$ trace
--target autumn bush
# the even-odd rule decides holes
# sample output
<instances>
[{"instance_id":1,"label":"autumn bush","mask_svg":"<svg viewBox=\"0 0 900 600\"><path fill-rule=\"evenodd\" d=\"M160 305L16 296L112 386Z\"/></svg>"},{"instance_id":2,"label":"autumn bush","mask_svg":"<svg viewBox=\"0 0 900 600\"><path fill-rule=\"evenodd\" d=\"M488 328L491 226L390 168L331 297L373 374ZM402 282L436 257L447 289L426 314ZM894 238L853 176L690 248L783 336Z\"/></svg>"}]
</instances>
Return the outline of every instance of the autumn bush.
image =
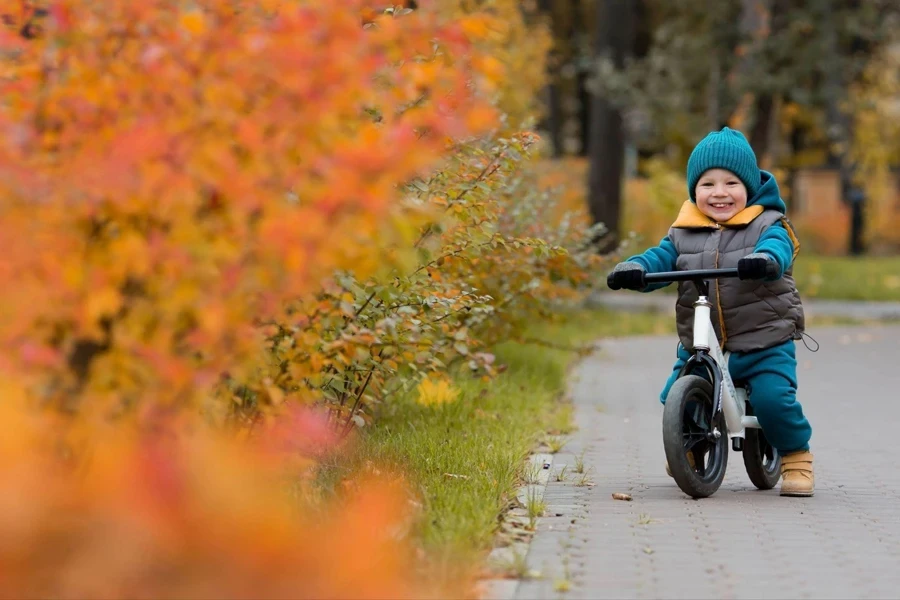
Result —
<instances>
[{"instance_id":1,"label":"autumn bush","mask_svg":"<svg viewBox=\"0 0 900 600\"><path fill-rule=\"evenodd\" d=\"M157 403L204 404L223 373L256 380L261 373L265 322L284 321L310 301L333 270L350 266L361 277L407 260L416 214L424 210L396 192L395 186L432 166L447 149L447 139L483 131L493 123L494 111L468 87L478 75L467 55L466 22L439 23L432 14L412 15L401 26L388 18L365 30L360 25L360 2L326 8L310 3L286 3L277 15L266 14L263 3L210 3L185 11L167 2L83 2L53 3L45 37L26 44L7 34L3 51L15 61L3 81L3 233L6 246L1 272L18 286L2 298L4 370L29 379L36 397L67 405L139 406L146 397Z\"/></svg>"},{"instance_id":2,"label":"autumn bush","mask_svg":"<svg viewBox=\"0 0 900 600\"><path fill-rule=\"evenodd\" d=\"M74 427L61 425L51 413L24 411L6 394L0 412L5 427L0 446L0 532L0 598L374 598L429 597L437 592L414 579L415 560L407 535L410 525L407 494L402 481L362 479L336 501L321 507L308 497L304 475L313 467L315 456L336 442L324 421L314 414L297 412L266 429L266 434L238 446L232 438L207 427L185 434L180 430L190 424L167 418L155 418L156 432L102 422ZM61 462L58 454L47 448L47 439L64 440L80 451L76 458ZM464 581L458 589L442 589L441 594L464 594Z\"/></svg>"},{"instance_id":3,"label":"autumn bush","mask_svg":"<svg viewBox=\"0 0 900 600\"><path fill-rule=\"evenodd\" d=\"M522 166L534 137L527 134L504 140L478 140L457 148L442 170L434 172L428 180L415 180L407 188L407 193L442 210L439 218L428 222L413 244L420 259L405 272L393 272L385 279L360 280L347 272L329 284L319 297L319 303L304 327L282 328L275 346L275 360L284 367L275 384L288 391L299 388L320 391L332 410L331 414L347 424L364 422L373 412L357 413L357 409L370 408L397 390L415 385L421 374L443 372L454 363L465 362L475 375L490 376L495 373L488 348L497 341L520 339L527 324L555 310L555 305L589 289L596 277L598 258L586 242L591 231L574 220L547 218L555 206L549 191L540 190L531 167ZM321 374L301 381L291 378L289 365L323 356Z\"/></svg>"},{"instance_id":4,"label":"autumn bush","mask_svg":"<svg viewBox=\"0 0 900 600\"><path fill-rule=\"evenodd\" d=\"M537 26L526 23L515 3L501 0L478 5L443 3L435 7L442 16L462 18L475 41L473 47L486 53L478 63L484 87L490 91L499 118L488 134L451 140L443 161L427 174L402 182L402 195L413 205L426 209L411 246L416 253L409 263L366 279L355 269L345 269L324 284L314 301L296 310L296 320L271 324L271 366L268 394L259 394L237 382L233 387L241 407L237 414L256 416L275 391L279 398L297 394L321 399L343 432L372 420L375 407L397 391L415 386L426 373L439 378L453 363L466 362L475 375L494 376L493 356L486 350L497 341L521 338L524 327L538 317L551 315L558 301L576 297L592 286L600 259L588 243L592 229L579 216L584 209L568 210L558 189L542 185L536 165L536 135L514 129L534 116L533 100L540 86L547 35ZM524 68L529 77L506 76ZM527 68L521 64L522 56L530 57Z\"/></svg>"},{"instance_id":5,"label":"autumn bush","mask_svg":"<svg viewBox=\"0 0 900 600\"><path fill-rule=\"evenodd\" d=\"M304 480L292 466L316 464L318 439L336 439L368 421L395 390L438 380L453 363L464 363L477 378L496 374L490 344L523 336L525 324L591 286L596 261L584 223L561 214L554 193L539 186L533 168L534 135L517 129L531 109L524 99L540 82L508 76L517 45L529 45L525 21L504 19L513 4L382 10L371 2L263 1L57 0L38 13L29 1L2 10L0 91L0 279L0 377L5 383L5 423L16 435L3 436L4 546L0 567L4 593L25 596L250 596L400 596L426 593L408 583L402 486L357 485L342 505L308 516L316 502L287 483ZM291 427L298 406L326 407L321 428ZM293 442L273 456L271 441Z\"/></svg>"},{"instance_id":6,"label":"autumn bush","mask_svg":"<svg viewBox=\"0 0 900 600\"><path fill-rule=\"evenodd\" d=\"M465 15L481 14L490 16L490 21L483 21L484 27L474 42L479 51L484 53L487 71L498 74L495 101L500 113L500 126L502 132L514 132L535 126L536 117L543 111L541 93L547 79L547 55L551 48L553 41L548 27L538 19L534 4L517 0L481 0L477 3L466 0L443 0L433 3L435 10L449 18ZM507 76L500 77L501 72Z\"/></svg>"}]
</instances>

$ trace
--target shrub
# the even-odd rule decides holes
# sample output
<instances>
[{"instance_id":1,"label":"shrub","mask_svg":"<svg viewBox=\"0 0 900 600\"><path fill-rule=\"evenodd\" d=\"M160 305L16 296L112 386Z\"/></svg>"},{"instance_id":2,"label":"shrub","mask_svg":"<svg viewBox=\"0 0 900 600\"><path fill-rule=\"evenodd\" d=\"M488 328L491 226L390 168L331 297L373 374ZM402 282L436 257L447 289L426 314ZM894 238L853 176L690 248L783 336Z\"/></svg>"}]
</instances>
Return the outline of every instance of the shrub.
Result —
<instances>
[{"instance_id":1,"label":"shrub","mask_svg":"<svg viewBox=\"0 0 900 600\"><path fill-rule=\"evenodd\" d=\"M204 406L224 372L276 400L280 399L265 377L263 323L288 322L296 308L310 306L333 270L351 267L359 278L410 262L409 246L422 208L397 192L397 184L426 172L448 151L448 140L487 130L496 114L470 82L480 77L466 33L472 20L442 21L428 11L402 19L381 18L369 28L360 27L361 1L281 3L277 13L265 9L280 3L206 1L190 3L72 0L52 3L44 37L26 42L5 30L0 49L10 64L0 87L0 175L0 233L5 245L0 274L10 285L0 301L0 373L26 381L34 397L68 410L85 405L115 413L148 403ZM219 393L229 406L235 398Z\"/></svg>"},{"instance_id":2,"label":"shrub","mask_svg":"<svg viewBox=\"0 0 900 600\"><path fill-rule=\"evenodd\" d=\"M339 289L342 281L391 282L390 273L419 268L413 244L422 224L435 222L435 206L401 187L420 180L497 122L487 95L493 76L470 42L482 16L441 19L432 12L372 17L363 29L365 3L201 1L60 0L49 4L42 35L30 40L17 35L19 20L0 34L3 71L0 77L0 277L7 291L0 298L0 412L9 431L0 440L0 473L5 515L0 521L0 588L14 596L278 597L398 597L430 594L409 582L413 563L403 529L408 507L402 485L352 481L345 501L320 507L302 483L333 432L324 424L297 426L286 400L305 402L329 360L366 367L360 350L351 356L321 343L326 331L341 331L335 342L364 335L345 326L356 307ZM213 422L251 416L255 436L208 427L200 410ZM261 422L258 409L278 407L283 419ZM278 378L285 369L297 386L283 389ZM298 358L284 359L285 344Z\"/></svg>"},{"instance_id":3,"label":"shrub","mask_svg":"<svg viewBox=\"0 0 900 600\"><path fill-rule=\"evenodd\" d=\"M445 370L455 363L465 361L476 375L492 376L495 372L487 347L501 340L520 339L526 325L538 318L551 316L560 301L574 298L592 287L601 259L588 244L592 231L572 215L556 218L558 196L539 187L528 152L536 138L528 133L503 140L481 139L459 145L444 166L426 179L412 181L405 189L417 202L442 210L436 218L429 220L413 244L419 260L404 271L392 271L387 277L362 279L349 269L327 284L314 303L297 312L291 324L280 324L272 338L273 362L281 366L273 381L286 393L321 394L334 416L347 430L353 422L361 426L373 411L358 414L358 409L369 409L398 389L410 389L424 373ZM299 373L319 372L302 380L293 374L299 362Z\"/></svg>"},{"instance_id":4,"label":"shrub","mask_svg":"<svg viewBox=\"0 0 900 600\"><path fill-rule=\"evenodd\" d=\"M157 417L153 431L104 422L65 427L50 413L27 410L12 395L6 385L0 411L5 428L0 447L0 539L0 587L5 597L26 598L150 597L157 598L327 598L425 597L433 593L410 574L416 563L405 534L409 529L407 494L402 482L362 480L327 506L316 505L304 492L303 475L328 442L328 430L312 414L300 413L266 430L266 435L242 444L207 427L185 435L182 421ZM47 440L64 441L74 452L66 462L47 448ZM457 597L466 582L460 582L460 590L442 590Z\"/></svg>"}]
</instances>

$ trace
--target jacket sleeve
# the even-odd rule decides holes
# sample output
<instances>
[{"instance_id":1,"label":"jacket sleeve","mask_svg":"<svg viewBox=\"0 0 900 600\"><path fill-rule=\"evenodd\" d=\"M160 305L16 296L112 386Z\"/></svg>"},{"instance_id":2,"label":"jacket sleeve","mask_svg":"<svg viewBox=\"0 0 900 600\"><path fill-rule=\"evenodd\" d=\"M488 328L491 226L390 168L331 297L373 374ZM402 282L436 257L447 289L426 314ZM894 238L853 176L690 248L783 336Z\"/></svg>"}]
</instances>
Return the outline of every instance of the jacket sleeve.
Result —
<instances>
[{"instance_id":1,"label":"jacket sleeve","mask_svg":"<svg viewBox=\"0 0 900 600\"><path fill-rule=\"evenodd\" d=\"M799 243L789 223L782 220L768 227L761 235L755 247L755 252L763 252L771 256L778 266L778 273L776 279L781 278L786 270L790 268L799 250Z\"/></svg>"},{"instance_id":2,"label":"jacket sleeve","mask_svg":"<svg viewBox=\"0 0 900 600\"><path fill-rule=\"evenodd\" d=\"M626 260L637 263L644 267L647 273L654 273L672 271L676 270L676 261L678 254L676 249L669 236L665 236L660 242L658 246L650 248L641 254L633 256ZM665 283L663 284L655 284L649 285L641 291L648 292L665 287L670 284Z\"/></svg>"}]
</instances>

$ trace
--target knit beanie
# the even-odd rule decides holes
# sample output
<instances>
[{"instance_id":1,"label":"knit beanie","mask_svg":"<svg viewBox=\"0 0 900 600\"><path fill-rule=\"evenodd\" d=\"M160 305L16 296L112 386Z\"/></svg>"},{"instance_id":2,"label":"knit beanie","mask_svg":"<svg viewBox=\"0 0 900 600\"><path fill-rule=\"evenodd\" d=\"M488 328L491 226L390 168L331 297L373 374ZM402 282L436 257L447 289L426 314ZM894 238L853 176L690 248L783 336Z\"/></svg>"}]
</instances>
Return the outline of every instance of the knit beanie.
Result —
<instances>
[{"instance_id":1,"label":"knit beanie","mask_svg":"<svg viewBox=\"0 0 900 600\"><path fill-rule=\"evenodd\" d=\"M703 174L710 169L719 168L727 170L735 174L747 188L748 200L754 197L761 186L761 176L754 151L745 137L741 132L725 127L721 131L711 132L696 145L689 158L687 168L687 182L691 201L696 202L695 190L697 183Z\"/></svg>"}]
</instances>

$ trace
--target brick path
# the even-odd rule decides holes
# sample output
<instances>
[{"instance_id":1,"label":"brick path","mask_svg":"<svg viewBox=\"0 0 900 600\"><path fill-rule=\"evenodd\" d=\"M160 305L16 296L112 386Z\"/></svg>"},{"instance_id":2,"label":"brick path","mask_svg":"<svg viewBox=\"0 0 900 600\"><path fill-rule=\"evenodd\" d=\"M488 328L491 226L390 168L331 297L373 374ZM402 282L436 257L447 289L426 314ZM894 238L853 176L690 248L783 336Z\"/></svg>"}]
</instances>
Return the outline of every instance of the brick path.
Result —
<instances>
[{"instance_id":1,"label":"brick path","mask_svg":"<svg viewBox=\"0 0 900 600\"><path fill-rule=\"evenodd\" d=\"M817 494L811 499L781 498L775 490L760 493L748 480L739 454L730 452L728 473L721 489L709 499L692 501L665 475L661 431L662 406L655 400L675 356L674 338L635 338L603 342L601 352L580 364L572 388L579 430L553 462L551 480L544 495L548 516L540 520L527 560L544 577L520 582L515 598L900 598L900 434L900 326L820 329L812 332L822 347L815 355L802 346L798 349L800 398L814 428L812 448L816 458ZM579 475L571 473L581 451L593 486L579 485ZM633 502L612 500L614 491L633 494ZM562 466L567 465L565 482L554 481Z\"/></svg>"}]
</instances>

